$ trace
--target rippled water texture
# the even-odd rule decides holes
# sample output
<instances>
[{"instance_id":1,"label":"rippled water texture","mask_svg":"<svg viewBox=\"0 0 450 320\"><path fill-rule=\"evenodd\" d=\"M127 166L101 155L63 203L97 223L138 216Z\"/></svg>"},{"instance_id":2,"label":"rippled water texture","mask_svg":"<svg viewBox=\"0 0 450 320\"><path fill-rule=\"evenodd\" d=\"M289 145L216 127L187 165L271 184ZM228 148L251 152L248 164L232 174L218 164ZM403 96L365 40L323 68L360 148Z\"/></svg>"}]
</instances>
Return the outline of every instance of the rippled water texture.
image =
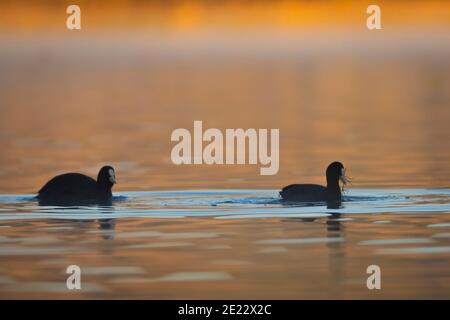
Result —
<instances>
[{"instance_id":1,"label":"rippled water texture","mask_svg":"<svg viewBox=\"0 0 450 320\"><path fill-rule=\"evenodd\" d=\"M276 188L294 182L323 183L325 167L334 160L342 161L358 187L450 187L450 128L450 33L416 31L410 34L394 32L372 33L342 32L286 34L248 34L237 37L226 33L216 36L130 35L118 37L85 35L72 37L0 38L0 149L0 193L34 193L51 177L62 172L79 172L95 175L103 164L115 165L120 191L192 189ZM249 128L278 128L280 132L280 171L274 176L260 176L257 165L175 166L170 159L171 149L175 144L170 141L172 131L178 128L193 130L193 120L202 120L204 129Z\"/></svg>"},{"instance_id":2,"label":"rippled water texture","mask_svg":"<svg viewBox=\"0 0 450 320\"><path fill-rule=\"evenodd\" d=\"M300 16L280 15L282 25L321 15L323 20L294 29L258 28L241 32L239 25L220 31L207 28L192 33L163 27L169 18L194 24L202 12L185 5L173 16L162 15L156 20L152 10L135 8L136 18L162 25L130 30L122 29L120 24L135 19L132 12L98 6L97 15L83 5L83 26L81 32L64 30L65 8L51 5L56 15L28 17L41 6L19 8L0 21L0 250L0 298L274 298L450 298L450 190L450 95L450 35L447 24L432 28L415 21L424 15L435 21L429 10L421 9L398 2L401 12L383 7L383 30L368 31L365 22L366 8L362 5L349 16L339 10L351 6L346 2L331 8L319 1L316 13L308 11L313 1L298 10ZM280 129L280 169L277 175L261 177L258 165L209 165L175 166L171 161L171 132L178 128L192 129L194 120L202 120L204 128ZM94 177L104 163L116 167L115 206L69 208L39 207L32 197L52 176L66 172L80 172ZM353 182L341 209L328 209L322 204L287 206L280 203L276 190L291 183L324 183L325 166L336 160L343 162ZM65 285L68 265L80 265L82 272L82 291L68 291ZM253 20L233 9L225 16L204 11L205 18L227 24ZM382 290L367 290L368 265L381 266ZM273 14L288 12L295 1L286 1L280 11L269 10L259 18L270 23ZM335 28L328 19L355 20L351 28ZM411 20L410 28L401 28L391 23L396 17ZM40 21L50 24L57 32L37 31ZM14 34L14 19L18 25L29 23L23 34ZM446 10L435 10L444 22ZM109 28L102 27L108 21L119 24Z\"/></svg>"},{"instance_id":3,"label":"rippled water texture","mask_svg":"<svg viewBox=\"0 0 450 320\"><path fill-rule=\"evenodd\" d=\"M389 190L361 189L348 192L341 209L328 209L321 203L298 206L281 204L276 190L145 192L117 193L112 207L87 207L73 208L39 207L31 195L0 195L0 297L67 298L234 298L450 298L450 191L446 189L401 189ZM68 291L65 285L67 265L80 265L82 272L82 290L78 292ZM382 290L369 291L366 286L366 268L370 265L380 265L382 274Z\"/></svg>"}]
</instances>

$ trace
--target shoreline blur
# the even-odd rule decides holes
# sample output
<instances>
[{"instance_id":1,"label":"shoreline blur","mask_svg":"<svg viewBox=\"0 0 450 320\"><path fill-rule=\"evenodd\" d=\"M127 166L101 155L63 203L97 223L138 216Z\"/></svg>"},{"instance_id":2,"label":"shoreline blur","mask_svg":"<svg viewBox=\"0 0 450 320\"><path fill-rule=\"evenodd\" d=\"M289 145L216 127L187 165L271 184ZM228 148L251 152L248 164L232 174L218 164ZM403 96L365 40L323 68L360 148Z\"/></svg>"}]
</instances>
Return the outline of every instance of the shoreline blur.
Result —
<instances>
[{"instance_id":1,"label":"shoreline blur","mask_svg":"<svg viewBox=\"0 0 450 320\"><path fill-rule=\"evenodd\" d=\"M339 26L349 27L355 30L365 30L366 8L374 1L299 1L287 0L273 1L263 0L257 1L235 0L221 1L193 0L159 1L103 1L81 0L76 2L82 9L83 30L91 32L102 30L134 32L133 30L189 32L195 32L203 30L234 30L240 32L244 30L278 30L283 32L295 30L332 30ZM0 23L0 32L29 33L41 32L68 33L65 29L65 10L68 5L67 1L12 1L4 0L0 5L1 18ZM382 19L385 30L407 26L442 28L450 25L450 3L446 1L385 1L381 0L376 2L382 9Z\"/></svg>"}]
</instances>

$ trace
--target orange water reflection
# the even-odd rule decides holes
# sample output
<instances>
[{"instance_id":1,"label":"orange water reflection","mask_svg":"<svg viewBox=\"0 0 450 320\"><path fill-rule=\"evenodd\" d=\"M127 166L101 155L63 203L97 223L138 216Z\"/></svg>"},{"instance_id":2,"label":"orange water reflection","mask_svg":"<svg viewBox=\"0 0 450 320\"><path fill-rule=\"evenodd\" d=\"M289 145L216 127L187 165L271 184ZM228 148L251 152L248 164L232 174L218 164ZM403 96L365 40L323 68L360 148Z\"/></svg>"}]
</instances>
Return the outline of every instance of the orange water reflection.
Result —
<instances>
[{"instance_id":1,"label":"orange water reflection","mask_svg":"<svg viewBox=\"0 0 450 320\"><path fill-rule=\"evenodd\" d=\"M212 37L162 37L143 35L113 38L106 36L83 37L5 38L1 41L0 107L0 172L2 193L35 192L50 176L67 171L80 171L94 175L102 164L109 163L118 167L118 190L145 190L149 189L278 187L293 182L323 182L323 170L331 160L340 160L349 168L348 172L355 180L354 186L405 186L448 187L450 180L449 159L450 81L449 36L427 36L408 38L405 34L369 39L359 34L317 34L266 38L256 35ZM259 166L174 166L170 160L170 134L174 128L192 128L194 120L202 120L205 128L280 128L280 172L274 176L259 176Z\"/></svg>"}]
</instances>

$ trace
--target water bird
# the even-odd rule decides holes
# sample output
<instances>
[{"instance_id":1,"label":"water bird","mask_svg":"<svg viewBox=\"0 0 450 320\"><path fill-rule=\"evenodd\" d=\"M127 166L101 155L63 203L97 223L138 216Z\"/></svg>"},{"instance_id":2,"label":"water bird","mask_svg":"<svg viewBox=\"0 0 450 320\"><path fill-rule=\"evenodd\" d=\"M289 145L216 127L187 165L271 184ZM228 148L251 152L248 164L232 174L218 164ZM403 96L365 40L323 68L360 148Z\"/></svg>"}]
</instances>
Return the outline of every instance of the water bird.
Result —
<instances>
[{"instance_id":1,"label":"water bird","mask_svg":"<svg viewBox=\"0 0 450 320\"><path fill-rule=\"evenodd\" d=\"M111 189L116 182L115 171L113 167L109 166L103 166L100 170L97 176L97 180L85 175L78 173L67 173L56 176L47 182L38 192L37 198L40 205L54 205L58 206L77 205L88 205L93 204L110 205L112 198L112 193Z\"/></svg>"},{"instance_id":2,"label":"water bird","mask_svg":"<svg viewBox=\"0 0 450 320\"><path fill-rule=\"evenodd\" d=\"M341 187L338 181L341 181L344 186L349 182L349 178L345 174L346 170L342 163L335 161L328 166L326 170L326 177L327 183L326 187L324 186L313 184L292 184L285 187L279 193L283 201L302 202L325 202L329 203L336 202L340 203L342 196Z\"/></svg>"}]
</instances>

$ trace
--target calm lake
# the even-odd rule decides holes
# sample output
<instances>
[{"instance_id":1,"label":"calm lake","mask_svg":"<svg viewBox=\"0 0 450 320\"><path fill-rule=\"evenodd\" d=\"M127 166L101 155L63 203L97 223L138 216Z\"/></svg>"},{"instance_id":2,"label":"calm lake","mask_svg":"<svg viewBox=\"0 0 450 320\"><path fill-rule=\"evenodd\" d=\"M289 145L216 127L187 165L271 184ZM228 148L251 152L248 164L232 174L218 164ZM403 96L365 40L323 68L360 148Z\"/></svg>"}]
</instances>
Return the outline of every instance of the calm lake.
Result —
<instances>
[{"instance_id":1,"label":"calm lake","mask_svg":"<svg viewBox=\"0 0 450 320\"><path fill-rule=\"evenodd\" d=\"M222 298L237 299L362 298L448 298L450 290L450 189L361 189L348 192L342 209L327 209L325 205L285 206L280 203L275 190L228 190L119 193L112 207L86 207L74 208L40 207L30 200L31 196L0 196L0 298L114 298L203 299ZM82 273L82 291L69 291L66 287L66 268L73 264L80 266ZM382 273L382 290L368 290L366 286L366 268L370 265L379 265Z\"/></svg>"},{"instance_id":2,"label":"calm lake","mask_svg":"<svg viewBox=\"0 0 450 320\"><path fill-rule=\"evenodd\" d=\"M2 34L0 45L0 298L107 298L204 299L221 298L274 299L323 298L450 298L450 188L450 33L422 30L409 33L387 31L382 33L348 32L243 35L211 34L200 35L112 34L22 36L15 38ZM258 166L174 165L170 159L172 130L192 127L194 120L201 120L206 128L276 128L280 130L280 170L276 176L260 176ZM118 183L113 190L115 200L112 207L39 207L32 197L48 179L63 172L79 172L94 176L104 163L115 166ZM292 183L324 183L324 168L335 159L343 162L352 181L341 209L328 209L322 204L287 206L279 202L278 189ZM66 287L68 265L80 265L82 272L82 291L69 291ZM367 290L368 265L379 265L382 273L382 290Z\"/></svg>"}]
</instances>

